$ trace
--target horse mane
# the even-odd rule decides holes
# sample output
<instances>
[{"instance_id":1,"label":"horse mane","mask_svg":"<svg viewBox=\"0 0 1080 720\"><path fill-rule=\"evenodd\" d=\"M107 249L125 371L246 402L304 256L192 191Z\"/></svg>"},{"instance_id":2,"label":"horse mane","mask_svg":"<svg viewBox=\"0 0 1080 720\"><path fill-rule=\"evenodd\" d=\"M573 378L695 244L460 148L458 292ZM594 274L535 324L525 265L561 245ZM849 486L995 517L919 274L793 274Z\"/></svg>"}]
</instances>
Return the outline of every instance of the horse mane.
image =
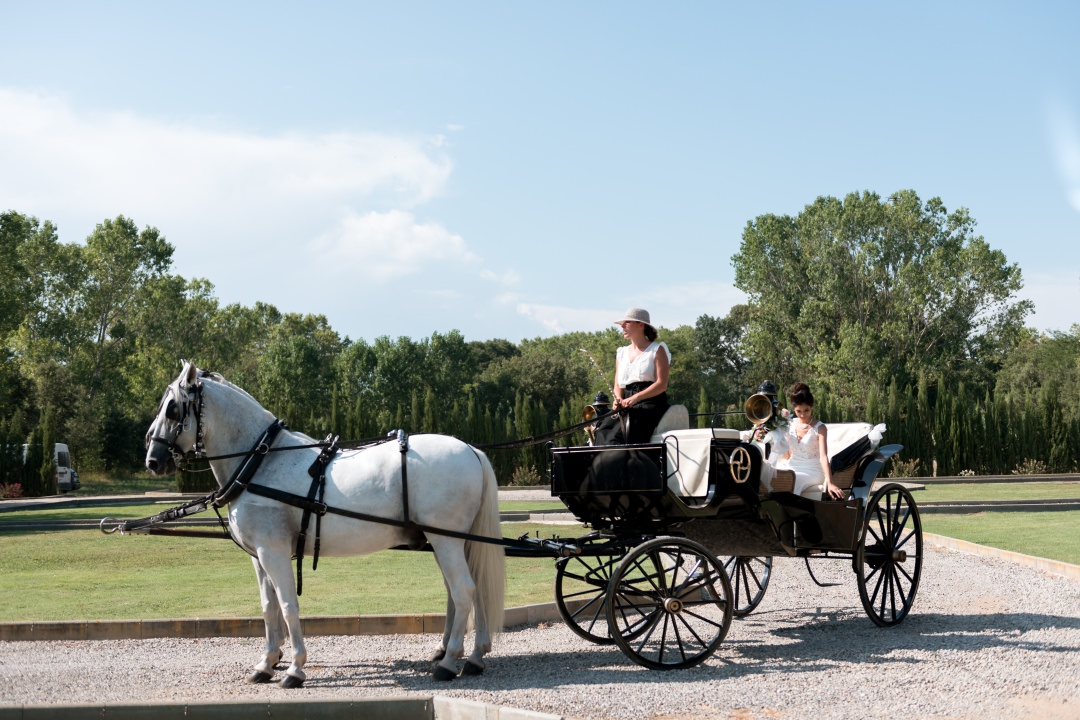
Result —
<instances>
[{"instance_id":1,"label":"horse mane","mask_svg":"<svg viewBox=\"0 0 1080 720\"><path fill-rule=\"evenodd\" d=\"M226 379L220 373L204 370L199 373L200 379L208 379L240 393L258 404L258 400L246 390Z\"/></svg>"},{"instance_id":2,"label":"horse mane","mask_svg":"<svg viewBox=\"0 0 1080 720\"><path fill-rule=\"evenodd\" d=\"M266 409L257 399L246 390L226 379L219 373L205 370L200 372L200 378L213 381L237 392L248 398L257 405ZM299 437L301 440L313 443L317 441L307 434L297 431L289 429L292 434Z\"/></svg>"}]
</instances>

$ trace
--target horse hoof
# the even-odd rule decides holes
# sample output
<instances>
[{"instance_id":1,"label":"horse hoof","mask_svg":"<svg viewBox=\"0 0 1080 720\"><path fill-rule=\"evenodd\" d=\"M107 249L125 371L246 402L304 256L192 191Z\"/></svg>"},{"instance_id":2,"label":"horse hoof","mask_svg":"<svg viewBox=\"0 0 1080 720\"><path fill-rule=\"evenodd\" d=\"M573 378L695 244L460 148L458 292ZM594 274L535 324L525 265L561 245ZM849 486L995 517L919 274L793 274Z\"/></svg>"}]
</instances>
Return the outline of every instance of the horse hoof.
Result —
<instances>
[{"instance_id":1,"label":"horse hoof","mask_svg":"<svg viewBox=\"0 0 1080 720\"><path fill-rule=\"evenodd\" d=\"M270 682L272 678L272 673L255 670L247 678L247 682L254 684L262 684Z\"/></svg>"},{"instance_id":2,"label":"horse hoof","mask_svg":"<svg viewBox=\"0 0 1080 720\"><path fill-rule=\"evenodd\" d=\"M445 647L433 653L429 660L432 662L438 662L442 660L445 656Z\"/></svg>"},{"instance_id":3,"label":"horse hoof","mask_svg":"<svg viewBox=\"0 0 1080 720\"><path fill-rule=\"evenodd\" d=\"M437 665L434 671L433 676L435 680L444 682L452 680L457 677L454 672L441 665Z\"/></svg>"},{"instance_id":4,"label":"horse hoof","mask_svg":"<svg viewBox=\"0 0 1080 720\"><path fill-rule=\"evenodd\" d=\"M302 687L304 683L304 679L298 678L294 676L286 674L279 684L283 689L297 689Z\"/></svg>"},{"instance_id":5,"label":"horse hoof","mask_svg":"<svg viewBox=\"0 0 1080 720\"><path fill-rule=\"evenodd\" d=\"M463 676L470 676L481 675L484 671L485 667L473 663L469 661L466 661L463 667L461 674Z\"/></svg>"}]
</instances>

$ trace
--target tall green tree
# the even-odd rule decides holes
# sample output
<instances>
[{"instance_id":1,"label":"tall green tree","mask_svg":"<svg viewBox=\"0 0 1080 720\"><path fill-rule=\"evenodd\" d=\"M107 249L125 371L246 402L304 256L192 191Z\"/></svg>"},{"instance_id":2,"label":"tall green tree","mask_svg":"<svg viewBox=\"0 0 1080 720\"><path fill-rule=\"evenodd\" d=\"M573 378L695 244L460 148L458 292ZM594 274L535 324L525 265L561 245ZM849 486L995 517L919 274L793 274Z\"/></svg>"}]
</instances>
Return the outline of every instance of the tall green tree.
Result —
<instances>
[{"instance_id":1,"label":"tall green tree","mask_svg":"<svg viewBox=\"0 0 1080 720\"><path fill-rule=\"evenodd\" d=\"M853 193L842 199L822 196L796 216L762 215L747 224L739 251L733 258L737 286L748 294L750 311L745 343L758 369L774 376L804 379L851 399L864 397L872 386L883 388L895 377L902 387L911 387L923 372L944 372L948 379L980 369L979 363L999 362L1019 336L1032 304L1015 298L1022 285L1021 269L974 232L975 221L964 208L949 213L938 197L923 203L913 191L902 191L884 200L873 192Z\"/></svg>"}]
</instances>

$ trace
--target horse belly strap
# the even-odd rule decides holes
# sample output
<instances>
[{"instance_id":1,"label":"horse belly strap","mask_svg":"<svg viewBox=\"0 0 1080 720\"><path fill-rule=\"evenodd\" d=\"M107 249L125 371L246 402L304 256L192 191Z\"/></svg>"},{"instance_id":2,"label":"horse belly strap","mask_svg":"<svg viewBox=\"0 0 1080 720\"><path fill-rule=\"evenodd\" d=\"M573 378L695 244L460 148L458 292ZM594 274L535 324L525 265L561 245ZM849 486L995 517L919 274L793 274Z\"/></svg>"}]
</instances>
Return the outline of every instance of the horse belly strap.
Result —
<instances>
[{"instance_id":1,"label":"horse belly strap","mask_svg":"<svg viewBox=\"0 0 1080 720\"><path fill-rule=\"evenodd\" d=\"M302 564L306 542L307 530L312 513L316 513L316 532L313 556L313 571L317 569L321 538L321 519L328 509L323 501L325 492L325 469L339 450L337 446L337 437L328 434L326 439L327 445L309 468L308 473L313 479L306 498L299 498L303 504L287 501L302 508L303 512L295 553L297 562L297 595L302 595Z\"/></svg>"}]
</instances>

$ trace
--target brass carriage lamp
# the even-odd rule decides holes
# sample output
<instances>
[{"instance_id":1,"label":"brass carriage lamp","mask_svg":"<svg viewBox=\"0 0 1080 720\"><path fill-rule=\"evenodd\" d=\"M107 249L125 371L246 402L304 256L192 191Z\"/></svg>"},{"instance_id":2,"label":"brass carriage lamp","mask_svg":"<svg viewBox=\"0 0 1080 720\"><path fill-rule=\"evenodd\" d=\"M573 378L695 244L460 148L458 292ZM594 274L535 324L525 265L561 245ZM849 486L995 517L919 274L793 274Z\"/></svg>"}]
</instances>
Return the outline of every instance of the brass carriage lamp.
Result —
<instances>
[{"instance_id":1,"label":"brass carriage lamp","mask_svg":"<svg viewBox=\"0 0 1080 720\"><path fill-rule=\"evenodd\" d=\"M596 393L592 404L585 406L582 412L582 420L586 422L599 419L610 411L611 403L609 396L602 390ZM590 445L595 442L595 424L591 424L584 428L589 440Z\"/></svg>"}]
</instances>

